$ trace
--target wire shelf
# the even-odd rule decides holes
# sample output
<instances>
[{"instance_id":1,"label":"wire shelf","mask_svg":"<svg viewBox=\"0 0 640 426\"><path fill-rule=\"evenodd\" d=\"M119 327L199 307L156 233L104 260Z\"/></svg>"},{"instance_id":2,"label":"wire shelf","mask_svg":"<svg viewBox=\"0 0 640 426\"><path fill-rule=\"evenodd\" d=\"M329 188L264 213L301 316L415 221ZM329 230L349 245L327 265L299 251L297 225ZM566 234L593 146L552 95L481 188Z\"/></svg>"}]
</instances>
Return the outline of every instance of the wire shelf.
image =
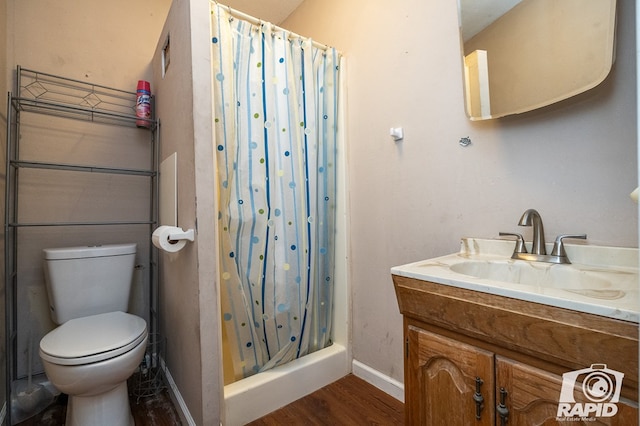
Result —
<instances>
[{"instance_id":1,"label":"wire shelf","mask_svg":"<svg viewBox=\"0 0 640 426\"><path fill-rule=\"evenodd\" d=\"M14 107L22 111L32 112L103 123L135 126L142 121L146 123L151 128L155 128L156 123L155 119L145 119L137 117L135 113L136 103L136 93L85 82L18 67L18 73L19 91L18 96L13 98Z\"/></svg>"},{"instance_id":2,"label":"wire shelf","mask_svg":"<svg viewBox=\"0 0 640 426\"><path fill-rule=\"evenodd\" d=\"M166 376L164 364L165 354L165 345L166 341L159 333L151 333L148 338L147 347L144 357L137 370L131 378L132 384L132 394L137 397L137 402L142 398L154 396L166 388L165 376Z\"/></svg>"}]
</instances>

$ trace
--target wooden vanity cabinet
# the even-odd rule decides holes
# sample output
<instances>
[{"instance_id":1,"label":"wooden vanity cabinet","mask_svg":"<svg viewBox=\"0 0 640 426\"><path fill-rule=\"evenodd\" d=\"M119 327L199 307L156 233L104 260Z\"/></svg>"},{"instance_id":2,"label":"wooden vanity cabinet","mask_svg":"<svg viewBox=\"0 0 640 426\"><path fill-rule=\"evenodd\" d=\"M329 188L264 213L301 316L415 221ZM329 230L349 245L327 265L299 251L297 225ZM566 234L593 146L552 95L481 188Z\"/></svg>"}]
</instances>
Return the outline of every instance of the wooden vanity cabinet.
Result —
<instances>
[{"instance_id":1,"label":"wooden vanity cabinet","mask_svg":"<svg viewBox=\"0 0 640 426\"><path fill-rule=\"evenodd\" d=\"M429 425L466 426L503 425L514 426L580 424L625 426L638 424L638 324L456 288L393 275L400 310L404 314L405 353L405 417L407 425ZM618 410L616 416L574 421L559 421L556 417L564 373L606 362L608 368L625 373L621 398L616 405ZM577 402L588 403L581 387L574 392Z\"/></svg>"},{"instance_id":2,"label":"wooden vanity cabinet","mask_svg":"<svg viewBox=\"0 0 640 426\"><path fill-rule=\"evenodd\" d=\"M494 358L491 352L444 337L410 325L406 330L408 352L405 364L405 419L407 425L439 425L444 419L447 425L475 425L488 426L494 424L493 400L484 400L493 393L494 383ZM480 397L479 401L474 400L477 390Z\"/></svg>"},{"instance_id":3,"label":"wooden vanity cabinet","mask_svg":"<svg viewBox=\"0 0 640 426\"><path fill-rule=\"evenodd\" d=\"M497 404L500 403L500 392L503 388L507 393L505 400L505 405L508 409L508 425L571 425L580 424L624 426L638 425L638 403L622 398L616 403L617 413L611 417L595 417L597 420L571 421L560 421L556 419L561 386L562 386L562 376L506 358L496 356L496 382ZM580 399L576 398L577 402L590 403L584 396ZM582 392L581 387L574 393L579 396ZM501 425L499 417L496 424Z\"/></svg>"}]
</instances>

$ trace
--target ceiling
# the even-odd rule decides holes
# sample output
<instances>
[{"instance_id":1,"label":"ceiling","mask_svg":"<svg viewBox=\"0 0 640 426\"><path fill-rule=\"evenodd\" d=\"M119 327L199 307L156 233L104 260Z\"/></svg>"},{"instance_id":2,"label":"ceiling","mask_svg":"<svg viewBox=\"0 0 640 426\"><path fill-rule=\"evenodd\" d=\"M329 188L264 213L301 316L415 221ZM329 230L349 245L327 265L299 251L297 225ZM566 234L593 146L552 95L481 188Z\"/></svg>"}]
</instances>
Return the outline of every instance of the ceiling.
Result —
<instances>
[{"instance_id":1,"label":"ceiling","mask_svg":"<svg viewBox=\"0 0 640 426\"><path fill-rule=\"evenodd\" d=\"M284 21L304 0L222 0L220 3L264 21L273 23L278 25Z\"/></svg>"},{"instance_id":2,"label":"ceiling","mask_svg":"<svg viewBox=\"0 0 640 426\"><path fill-rule=\"evenodd\" d=\"M483 29L522 0L458 0L459 7L461 8L461 22L463 37L465 41ZM222 0L221 4L225 5L259 19L279 25L305 0Z\"/></svg>"},{"instance_id":3,"label":"ceiling","mask_svg":"<svg viewBox=\"0 0 640 426\"><path fill-rule=\"evenodd\" d=\"M523 0L458 0L463 40L465 41L472 37Z\"/></svg>"}]
</instances>

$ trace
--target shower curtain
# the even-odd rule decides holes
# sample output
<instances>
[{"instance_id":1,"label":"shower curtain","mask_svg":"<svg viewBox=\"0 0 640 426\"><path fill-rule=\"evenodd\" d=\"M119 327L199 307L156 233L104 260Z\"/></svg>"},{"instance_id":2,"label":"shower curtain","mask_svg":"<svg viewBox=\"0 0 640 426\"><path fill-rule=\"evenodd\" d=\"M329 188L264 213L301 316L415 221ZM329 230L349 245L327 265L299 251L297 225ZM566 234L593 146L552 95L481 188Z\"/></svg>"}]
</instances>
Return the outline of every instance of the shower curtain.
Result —
<instances>
[{"instance_id":1,"label":"shower curtain","mask_svg":"<svg viewBox=\"0 0 640 426\"><path fill-rule=\"evenodd\" d=\"M235 380L246 377L303 356L331 344L334 273L334 246L336 195L336 156L339 55L335 48L319 49L310 40L301 38L268 23L255 25L232 16L226 7L212 3L212 51L215 141L218 184L222 319L233 360Z\"/></svg>"}]
</instances>

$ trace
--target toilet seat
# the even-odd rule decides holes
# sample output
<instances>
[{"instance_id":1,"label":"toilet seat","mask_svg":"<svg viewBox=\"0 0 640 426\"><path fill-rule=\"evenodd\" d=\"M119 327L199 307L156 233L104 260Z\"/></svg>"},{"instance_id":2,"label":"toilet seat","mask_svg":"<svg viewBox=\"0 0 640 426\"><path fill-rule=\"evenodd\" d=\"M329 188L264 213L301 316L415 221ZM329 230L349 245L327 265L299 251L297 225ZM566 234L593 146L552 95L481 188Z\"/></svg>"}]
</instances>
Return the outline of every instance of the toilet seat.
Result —
<instances>
[{"instance_id":1,"label":"toilet seat","mask_svg":"<svg viewBox=\"0 0 640 426\"><path fill-rule=\"evenodd\" d=\"M93 363L113 358L123 354L131 350L141 343L147 336L147 325L143 318L119 311L73 319L68 321L44 336L40 343L40 355L43 360L60 365L77 365Z\"/></svg>"}]
</instances>

